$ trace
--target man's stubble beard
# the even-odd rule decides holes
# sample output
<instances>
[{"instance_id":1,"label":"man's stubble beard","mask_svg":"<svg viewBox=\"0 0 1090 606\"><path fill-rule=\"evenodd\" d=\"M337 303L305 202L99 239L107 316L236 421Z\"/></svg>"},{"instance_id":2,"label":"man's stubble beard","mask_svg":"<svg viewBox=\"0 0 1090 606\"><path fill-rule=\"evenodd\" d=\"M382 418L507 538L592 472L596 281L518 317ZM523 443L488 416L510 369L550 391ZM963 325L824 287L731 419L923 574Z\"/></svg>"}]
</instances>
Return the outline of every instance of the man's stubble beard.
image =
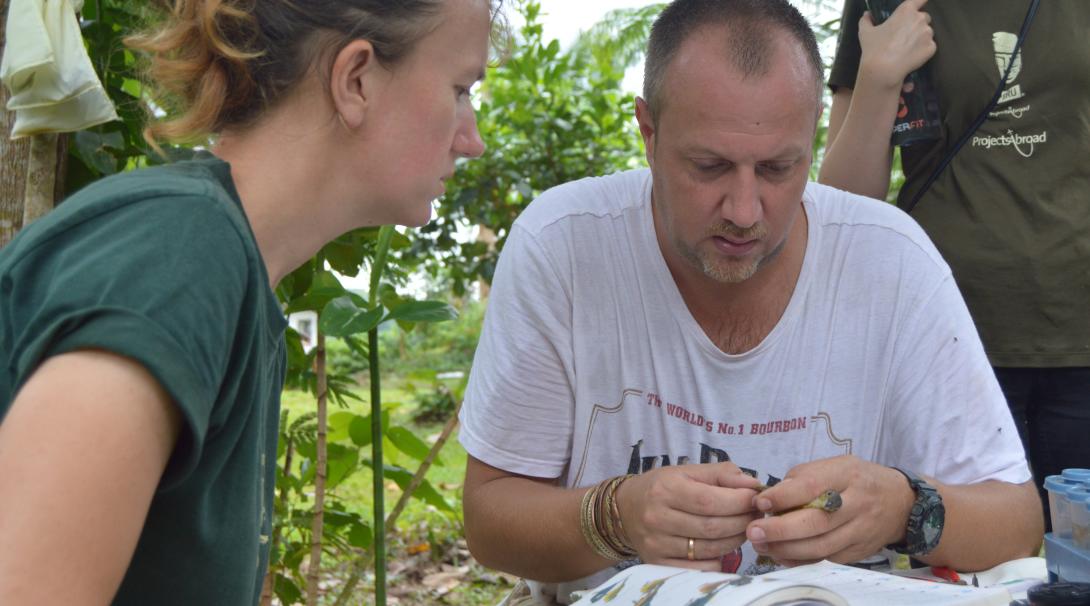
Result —
<instances>
[{"instance_id":1,"label":"man's stubble beard","mask_svg":"<svg viewBox=\"0 0 1090 606\"><path fill-rule=\"evenodd\" d=\"M786 238L771 251L757 258L728 259L718 255L713 251L688 246L678 238L675 238L675 246L682 258L694 268L713 281L723 284L736 284L749 279L755 275L760 268L777 257L786 246ZM701 241L717 236L746 240L758 240L766 238L768 234L767 226L762 223L743 229L729 222L724 222L708 229L703 235Z\"/></svg>"}]
</instances>

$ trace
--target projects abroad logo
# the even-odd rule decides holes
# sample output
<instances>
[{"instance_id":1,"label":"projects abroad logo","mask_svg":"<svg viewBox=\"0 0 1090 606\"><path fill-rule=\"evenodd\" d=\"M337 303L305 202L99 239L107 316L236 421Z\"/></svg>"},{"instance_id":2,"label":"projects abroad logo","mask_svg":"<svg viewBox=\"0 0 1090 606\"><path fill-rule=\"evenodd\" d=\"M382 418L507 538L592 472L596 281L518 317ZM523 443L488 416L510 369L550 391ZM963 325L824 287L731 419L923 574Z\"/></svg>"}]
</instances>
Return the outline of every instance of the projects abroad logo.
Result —
<instances>
[{"instance_id":1,"label":"projects abroad logo","mask_svg":"<svg viewBox=\"0 0 1090 606\"><path fill-rule=\"evenodd\" d=\"M1048 131L1043 131L1037 134L1023 135L1008 129L1006 134L998 136L973 136L972 143L973 147L982 147L987 150L1000 147L1013 147L1018 154L1025 158L1032 157L1038 144L1047 144Z\"/></svg>"}]
</instances>

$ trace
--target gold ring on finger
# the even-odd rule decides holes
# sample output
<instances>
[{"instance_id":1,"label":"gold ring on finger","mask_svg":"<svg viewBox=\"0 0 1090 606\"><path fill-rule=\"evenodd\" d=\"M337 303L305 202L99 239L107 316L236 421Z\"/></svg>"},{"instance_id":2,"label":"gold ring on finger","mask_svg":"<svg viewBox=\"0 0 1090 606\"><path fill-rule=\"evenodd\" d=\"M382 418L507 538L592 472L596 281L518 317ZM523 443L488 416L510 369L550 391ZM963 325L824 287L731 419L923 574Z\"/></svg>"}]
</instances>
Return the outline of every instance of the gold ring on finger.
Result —
<instances>
[{"instance_id":1,"label":"gold ring on finger","mask_svg":"<svg viewBox=\"0 0 1090 606\"><path fill-rule=\"evenodd\" d=\"M695 538L688 538L687 559L691 561L696 560L695 553Z\"/></svg>"}]
</instances>

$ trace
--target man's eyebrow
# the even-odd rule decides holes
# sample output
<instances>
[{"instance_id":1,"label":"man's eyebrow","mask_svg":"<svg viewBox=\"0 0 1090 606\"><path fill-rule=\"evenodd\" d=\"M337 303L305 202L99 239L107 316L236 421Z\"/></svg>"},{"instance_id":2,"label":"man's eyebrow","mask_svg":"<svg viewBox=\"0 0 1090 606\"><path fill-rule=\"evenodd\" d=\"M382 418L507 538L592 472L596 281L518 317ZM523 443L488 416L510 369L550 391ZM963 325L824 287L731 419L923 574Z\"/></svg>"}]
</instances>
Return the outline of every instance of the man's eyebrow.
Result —
<instances>
[{"instance_id":1,"label":"man's eyebrow","mask_svg":"<svg viewBox=\"0 0 1090 606\"><path fill-rule=\"evenodd\" d=\"M780 150L776 153L772 154L767 158L759 161L760 162L796 160L804 156L807 150L803 148L795 146L791 146ZM694 144L694 145L682 148L682 152L687 155L691 155L712 157L724 159L728 159L725 155L716 150L710 148L700 144Z\"/></svg>"}]
</instances>

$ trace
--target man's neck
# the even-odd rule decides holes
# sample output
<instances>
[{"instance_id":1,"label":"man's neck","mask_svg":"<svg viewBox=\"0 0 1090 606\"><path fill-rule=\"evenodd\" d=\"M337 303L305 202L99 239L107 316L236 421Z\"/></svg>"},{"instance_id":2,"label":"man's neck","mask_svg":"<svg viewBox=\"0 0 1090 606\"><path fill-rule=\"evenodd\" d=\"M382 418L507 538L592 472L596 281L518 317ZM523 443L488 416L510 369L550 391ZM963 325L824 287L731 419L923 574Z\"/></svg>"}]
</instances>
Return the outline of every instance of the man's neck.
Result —
<instances>
[{"instance_id":1,"label":"man's neck","mask_svg":"<svg viewBox=\"0 0 1090 606\"><path fill-rule=\"evenodd\" d=\"M667 264L681 295L694 319L717 347L728 354L740 354L752 349L761 343L778 323L791 299L800 274L808 240L808 219L804 209L794 222L782 251L766 263L749 279L736 283L723 283L715 281L671 254L664 254Z\"/></svg>"}]
</instances>

